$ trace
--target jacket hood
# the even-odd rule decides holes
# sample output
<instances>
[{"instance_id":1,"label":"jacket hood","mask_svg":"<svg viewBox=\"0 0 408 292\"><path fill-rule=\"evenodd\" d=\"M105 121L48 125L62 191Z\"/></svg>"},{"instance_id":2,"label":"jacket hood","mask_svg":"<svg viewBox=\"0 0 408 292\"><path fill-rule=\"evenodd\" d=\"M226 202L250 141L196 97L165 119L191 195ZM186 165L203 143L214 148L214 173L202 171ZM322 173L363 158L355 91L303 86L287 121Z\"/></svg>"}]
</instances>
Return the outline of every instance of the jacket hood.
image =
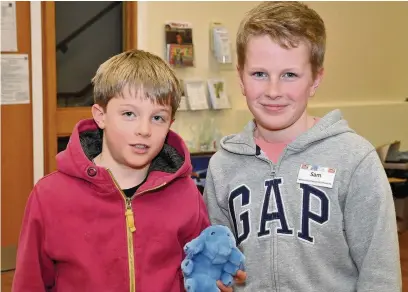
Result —
<instances>
[{"instance_id":1,"label":"jacket hood","mask_svg":"<svg viewBox=\"0 0 408 292\"><path fill-rule=\"evenodd\" d=\"M307 148L312 144L333 136L348 132L354 132L348 125L347 121L343 119L340 110L333 110L322 118L310 129L299 136L287 146L289 151L290 150L294 152L299 152ZM227 136L221 139L220 145L225 151L243 155L256 155L256 146L253 135L256 125L254 121L250 121L241 133Z\"/></svg>"},{"instance_id":2,"label":"jacket hood","mask_svg":"<svg viewBox=\"0 0 408 292\"><path fill-rule=\"evenodd\" d=\"M87 181L104 191L111 191L115 186L112 178L110 174L105 168L96 166L92 161L102 150L102 137L96 123L93 119L79 121L75 127L65 150L57 154L56 158L58 171L73 177L79 178ZM149 174L145 183L139 188L138 193L148 189L156 188L164 184L168 184L177 178L189 176L192 170L192 166L189 153L186 146L181 137L174 132L170 130L162 149L158 155L154 158L149 168Z\"/></svg>"}]
</instances>

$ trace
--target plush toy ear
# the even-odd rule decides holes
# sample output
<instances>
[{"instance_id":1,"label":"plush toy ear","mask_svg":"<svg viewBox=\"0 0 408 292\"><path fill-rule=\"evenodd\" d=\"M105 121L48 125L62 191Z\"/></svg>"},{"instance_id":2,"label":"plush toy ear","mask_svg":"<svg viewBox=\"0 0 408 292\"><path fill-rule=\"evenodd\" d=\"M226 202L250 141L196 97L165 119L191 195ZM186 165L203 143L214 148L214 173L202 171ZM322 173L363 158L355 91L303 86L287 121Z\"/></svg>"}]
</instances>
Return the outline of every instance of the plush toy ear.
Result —
<instances>
[{"instance_id":1,"label":"plush toy ear","mask_svg":"<svg viewBox=\"0 0 408 292\"><path fill-rule=\"evenodd\" d=\"M203 250L204 246L204 238L201 234L200 236L194 239L185 245L184 250L186 257L191 257L194 255L199 253Z\"/></svg>"}]
</instances>

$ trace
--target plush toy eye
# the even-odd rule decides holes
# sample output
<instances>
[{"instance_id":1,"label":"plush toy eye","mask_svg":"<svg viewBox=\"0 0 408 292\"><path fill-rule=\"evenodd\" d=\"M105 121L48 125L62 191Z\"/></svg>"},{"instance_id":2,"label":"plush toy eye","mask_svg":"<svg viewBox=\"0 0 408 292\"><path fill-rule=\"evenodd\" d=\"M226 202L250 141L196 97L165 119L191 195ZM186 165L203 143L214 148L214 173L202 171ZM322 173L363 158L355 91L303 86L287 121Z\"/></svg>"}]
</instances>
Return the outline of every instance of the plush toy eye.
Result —
<instances>
[{"instance_id":1,"label":"plush toy eye","mask_svg":"<svg viewBox=\"0 0 408 292\"><path fill-rule=\"evenodd\" d=\"M230 234L227 234L228 237L230 237Z\"/></svg>"},{"instance_id":2,"label":"plush toy eye","mask_svg":"<svg viewBox=\"0 0 408 292\"><path fill-rule=\"evenodd\" d=\"M211 235L214 235L215 234L214 230L212 233L211 231Z\"/></svg>"}]
</instances>

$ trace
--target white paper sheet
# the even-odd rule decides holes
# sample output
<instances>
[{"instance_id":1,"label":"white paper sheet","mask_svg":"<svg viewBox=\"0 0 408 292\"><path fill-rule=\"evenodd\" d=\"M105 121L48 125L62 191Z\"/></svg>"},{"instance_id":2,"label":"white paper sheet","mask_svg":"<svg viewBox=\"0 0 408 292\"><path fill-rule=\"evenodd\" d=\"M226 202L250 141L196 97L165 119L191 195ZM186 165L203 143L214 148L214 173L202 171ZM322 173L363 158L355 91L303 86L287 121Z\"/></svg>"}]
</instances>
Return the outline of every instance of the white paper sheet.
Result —
<instances>
[{"instance_id":1,"label":"white paper sheet","mask_svg":"<svg viewBox=\"0 0 408 292\"><path fill-rule=\"evenodd\" d=\"M231 106L227 93L226 84L224 79L209 79L207 82L210 95L210 99L211 103L213 109L226 109L231 108Z\"/></svg>"},{"instance_id":2,"label":"white paper sheet","mask_svg":"<svg viewBox=\"0 0 408 292\"><path fill-rule=\"evenodd\" d=\"M2 1L1 4L1 52L15 52L18 50L17 41L17 32L16 9L16 5L15 1Z\"/></svg>"},{"instance_id":3,"label":"white paper sheet","mask_svg":"<svg viewBox=\"0 0 408 292\"><path fill-rule=\"evenodd\" d=\"M213 36L214 40L213 40L215 55L218 62L221 63L227 64L228 63L232 63L231 48L230 39L228 31L225 27L215 27L213 30Z\"/></svg>"},{"instance_id":4,"label":"white paper sheet","mask_svg":"<svg viewBox=\"0 0 408 292\"><path fill-rule=\"evenodd\" d=\"M184 81L185 85L185 92L188 98L188 102L190 106L190 110L202 110L207 109L209 108L207 100L207 88L205 82L201 80L186 80Z\"/></svg>"},{"instance_id":5,"label":"white paper sheet","mask_svg":"<svg viewBox=\"0 0 408 292\"><path fill-rule=\"evenodd\" d=\"M0 103L1 105L12 104L25 104L30 103L29 80L29 62L27 54L1 54L1 96Z\"/></svg>"}]
</instances>

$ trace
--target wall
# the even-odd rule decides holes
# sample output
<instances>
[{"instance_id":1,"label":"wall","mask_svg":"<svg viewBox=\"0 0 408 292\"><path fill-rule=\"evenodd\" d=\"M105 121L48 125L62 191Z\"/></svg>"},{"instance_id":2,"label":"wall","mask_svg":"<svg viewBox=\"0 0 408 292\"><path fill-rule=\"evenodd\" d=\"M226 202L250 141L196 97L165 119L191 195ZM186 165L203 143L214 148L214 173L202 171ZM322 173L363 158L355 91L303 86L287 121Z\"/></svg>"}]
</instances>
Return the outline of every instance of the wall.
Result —
<instances>
[{"instance_id":1,"label":"wall","mask_svg":"<svg viewBox=\"0 0 408 292\"><path fill-rule=\"evenodd\" d=\"M408 95L408 84L406 70L408 66L408 39L400 36L406 35L408 24L408 2L308 2L325 20L328 36L327 51L325 65L326 75L317 95L310 103L309 110L312 114L321 116L335 108L340 108L352 127L377 146L395 139L403 140L403 147L408 147L408 104L403 101ZM193 140L193 133L199 131L200 125L206 125L208 118L213 118L218 124L223 135L239 131L251 117L246 107L245 99L240 92L235 68L236 60L232 66L220 68L214 63L209 51L209 28L211 21L221 21L230 30L232 43L235 44L235 34L240 20L247 11L259 2L138 2L138 45L140 49L146 49L164 57L164 35L163 28L164 22L171 20L192 22L196 57L196 64L195 68L177 70L179 77L196 77L207 78L221 75L226 81L229 94L234 110L186 112L179 112L174 127L186 140ZM384 130L378 130L381 125Z\"/></svg>"},{"instance_id":2,"label":"wall","mask_svg":"<svg viewBox=\"0 0 408 292\"><path fill-rule=\"evenodd\" d=\"M323 85L320 89L320 95L326 101L357 101L386 100L401 101L408 96L407 77L406 70L408 63L406 56L408 49L408 39L400 36L406 35L406 29L408 25L408 2L352 2L311 2L310 6L316 9L320 13L326 24L328 37L327 50L327 56L325 64L327 74Z\"/></svg>"},{"instance_id":3,"label":"wall","mask_svg":"<svg viewBox=\"0 0 408 292\"><path fill-rule=\"evenodd\" d=\"M316 9L325 20L329 36L326 60L326 76L320 89L309 108L311 113L320 116L335 108L340 108L352 127L377 146L395 139L403 140L403 148L408 149L408 105L400 100L408 96L407 75L405 71L408 66L408 59L404 53L408 51L408 38L401 37L406 35L408 7L408 2L351 2L308 2L310 6ZM138 47L152 51L162 55L164 46L163 23L168 20L176 20L191 21L195 28L194 35L198 57L197 67L184 73L179 72L182 77L190 74L205 77L217 74L217 70L212 70L208 57L209 21L221 21L230 29L233 43L239 21L246 11L255 6L258 2L145 2L138 2L137 16L138 24ZM231 69L219 73L228 81L228 89L234 110L187 112L179 112L174 126L186 140L191 139L190 125L201 125L207 117L213 117L218 124L223 135L239 131L251 117L237 86L237 74ZM42 102L41 14L40 3L35 2L31 17L32 34L37 41L32 43L33 101L34 183L44 174L43 162L43 141ZM235 9L232 14L231 7Z\"/></svg>"}]
</instances>

